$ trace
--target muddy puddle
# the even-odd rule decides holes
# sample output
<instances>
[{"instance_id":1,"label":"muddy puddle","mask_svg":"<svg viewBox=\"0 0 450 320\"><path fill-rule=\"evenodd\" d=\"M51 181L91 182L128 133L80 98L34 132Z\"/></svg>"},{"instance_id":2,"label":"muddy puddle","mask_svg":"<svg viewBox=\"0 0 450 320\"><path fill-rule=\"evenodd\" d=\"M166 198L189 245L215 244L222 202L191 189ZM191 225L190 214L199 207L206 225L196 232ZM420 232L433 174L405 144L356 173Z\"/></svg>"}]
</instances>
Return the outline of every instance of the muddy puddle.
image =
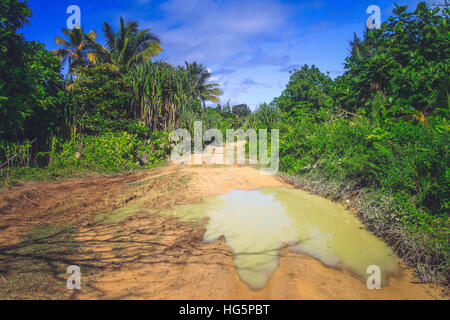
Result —
<instances>
[{"instance_id":1,"label":"muddy puddle","mask_svg":"<svg viewBox=\"0 0 450 320\"><path fill-rule=\"evenodd\" d=\"M175 216L181 220L199 222L208 217L204 242L213 242L224 236L226 243L233 249L235 263L239 277L253 289L262 289L278 266L280 248L287 245L294 252L310 255L330 267L347 268L364 281L368 278L367 268L372 265L380 266L382 283L386 284L388 276L398 272L399 260L393 251L381 240L368 231L358 219L340 205L319 196L313 195L301 190L269 187L250 191L233 190L228 194L207 198L200 204L186 205L164 210L159 213Z\"/></svg>"}]
</instances>

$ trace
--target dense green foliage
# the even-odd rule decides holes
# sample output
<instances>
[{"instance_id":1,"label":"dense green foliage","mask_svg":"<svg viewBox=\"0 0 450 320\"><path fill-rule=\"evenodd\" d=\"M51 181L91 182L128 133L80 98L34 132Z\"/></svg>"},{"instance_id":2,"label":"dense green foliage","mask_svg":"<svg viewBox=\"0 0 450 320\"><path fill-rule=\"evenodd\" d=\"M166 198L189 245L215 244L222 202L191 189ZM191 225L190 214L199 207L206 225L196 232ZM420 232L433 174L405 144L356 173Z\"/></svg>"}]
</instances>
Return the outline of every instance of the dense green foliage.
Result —
<instances>
[{"instance_id":1,"label":"dense green foliage","mask_svg":"<svg viewBox=\"0 0 450 320\"><path fill-rule=\"evenodd\" d=\"M21 34L17 33L17 29L27 24L31 13L25 2L20 2L8 0L1 0L0 12L0 116L2 120L0 124L0 161L5 158L5 145L26 139L31 140L37 138L41 150L48 140L49 135L57 132L61 113L61 107L64 100L62 88L62 78L60 74L61 65L56 58L39 43L26 41Z\"/></svg>"},{"instance_id":2,"label":"dense green foliage","mask_svg":"<svg viewBox=\"0 0 450 320\"><path fill-rule=\"evenodd\" d=\"M331 179L355 180L360 187L369 186L408 196L418 208L432 215L448 214L448 153L449 125L441 110L448 110L448 102L437 98L442 95L448 95L448 85L449 45L447 20L448 10L439 16L437 9L430 10L421 2L414 13L406 13L406 7L397 7L394 11L394 16L382 25L381 29L366 32L364 41L354 41L352 53L349 58L345 75L333 81L314 67L306 66L294 72L284 92L275 102L284 115L284 128L281 149L281 168L292 173L317 171ZM333 94L348 86L347 80L351 82L351 93L347 97L355 94L361 105L353 105L352 101L346 101ZM371 49L363 48L368 43ZM355 113L344 112L348 109Z\"/></svg>"},{"instance_id":3,"label":"dense green foliage","mask_svg":"<svg viewBox=\"0 0 450 320\"><path fill-rule=\"evenodd\" d=\"M309 117L300 115L300 119L290 117L285 128L282 132L281 145L281 169L291 174L319 174L326 179L349 181L361 188L366 187L377 188L391 194L397 194L401 197L407 197L418 210L431 216L445 216L448 212L448 187L450 182L448 175L448 154L449 136L448 132L429 131L423 125L401 120L385 125L381 136L373 133L378 127L363 119L337 119L318 123ZM442 124L442 118L432 116L429 121L431 127Z\"/></svg>"},{"instance_id":4,"label":"dense green foliage","mask_svg":"<svg viewBox=\"0 0 450 320\"><path fill-rule=\"evenodd\" d=\"M294 112L300 108L303 109L314 110L322 108L329 108L333 105L331 97L332 81L330 77L321 73L319 69L313 65L310 67L306 65L299 70L297 70L291 74L290 82L280 97L275 100L279 109L285 112Z\"/></svg>"},{"instance_id":5,"label":"dense green foliage","mask_svg":"<svg viewBox=\"0 0 450 320\"><path fill-rule=\"evenodd\" d=\"M53 142L51 154L51 166L60 167L77 167L100 171L120 171L134 169L139 167L152 166L161 162L164 158L170 148L167 135L158 132L152 133L149 140L145 141L136 136L125 132L107 131L97 136L87 135L76 135L72 139L61 144L56 141Z\"/></svg>"},{"instance_id":6,"label":"dense green foliage","mask_svg":"<svg viewBox=\"0 0 450 320\"><path fill-rule=\"evenodd\" d=\"M380 29L366 32L363 41L357 37L351 42L352 54L346 60L347 73L337 81L336 94L338 103L344 105L351 111L370 106L373 94L377 91L382 91L388 98L393 108L402 111L414 109L423 112L430 112L437 108L449 108L449 86L450 46L448 18L448 7L439 13L440 8L428 9L425 3L420 3L414 12L407 12L407 6L396 6L393 12L393 16L383 23Z\"/></svg>"},{"instance_id":7,"label":"dense green foliage","mask_svg":"<svg viewBox=\"0 0 450 320\"><path fill-rule=\"evenodd\" d=\"M341 195L348 197L352 194L369 194L373 197L388 199L389 207L371 203L364 217L375 223L373 227L379 235L389 239L393 237L393 233L404 234L396 243L398 252L410 263L417 267L426 262L427 266L420 275L425 279L444 282L447 274L449 245L449 153L450 127L447 120L449 109L449 79L450 51L448 18L449 10L429 9L421 2L413 13L408 13L405 7L396 7L391 18L377 30L368 30L361 41L357 36L350 43L350 54L346 61L344 75L333 80L313 66L306 66L292 72L290 80L282 94L269 105L262 105L250 118L253 127L280 128L280 169L312 184L338 185L349 192ZM408 252L401 251L412 238L417 248ZM327 194L326 186L318 189ZM274 120L281 116L281 121Z\"/></svg>"},{"instance_id":8,"label":"dense green foliage","mask_svg":"<svg viewBox=\"0 0 450 320\"><path fill-rule=\"evenodd\" d=\"M313 65L294 70L284 91L273 102L262 104L252 113L246 105L206 107L206 101L218 103L221 92L218 84L210 83L211 75L206 67L195 62L176 67L154 58L162 51L159 38L147 29L140 30L137 22L120 20L120 30L114 31L108 23L104 24L105 46L96 42L97 33L63 29L64 37L54 39L62 48L49 53L40 43L26 41L16 30L28 23L31 12L23 0L0 0L0 162L13 158L0 173L11 181L13 175L34 176L30 166L49 165L46 171L37 170L39 178L58 175L68 168L113 172L153 166L161 162L170 151L168 138L173 129L183 127L193 133L195 121L202 120L204 129L220 128L224 134L228 128L280 129L280 165L282 171L306 181L339 186L346 198L352 195L368 195L361 204L361 215L379 235L385 237L407 261L422 271L422 277L443 283L448 268L449 237L449 132L448 115L450 107L449 82L450 49L449 8L431 9L421 2L412 13L403 6L396 6L391 17L377 30L367 30L361 39L356 35L350 43L350 52L345 62L345 73L334 80ZM66 79L60 74L61 63L69 63L70 73ZM35 139L39 142L34 146L29 142Z\"/></svg>"},{"instance_id":9,"label":"dense green foliage","mask_svg":"<svg viewBox=\"0 0 450 320\"><path fill-rule=\"evenodd\" d=\"M106 120L112 120L133 119L133 114L129 107L129 103L131 96L127 84L122 77L103 66L96 66L94 67L79 67L77 70L78 76L78 80L71 84L67 93L68 101L68 108L66 112L71 114L72 118L68 118L72 127L73 133L75 133L77 125L82 132L86 122L95 117L100 117Z\"/></svg>"},{"instance_id":10,"label":"dense green foliage","mask_svg":"<svg viewBox=\"0 0 450 320\"><path fill-rule=\"evenodd\" d=\"M190 127L197 120L210 118L205 101L219 102L218 97L222 93L217 84L210 83L211 75L207 68L195 62L176 67L162 61L151 60L162 51L159 38L148 29L140 30L137 22L120 20L120 29L116 31L105 21L103 30L106 41L104 46L96 42L97 34L94 30L85 33L83 29L63 30L63 37L55 36L55 43L63 47L52 52L48 51L39 43L26 41L16 30L27 24L31 13L26 1L14 0L2 0L0 12L1 25L0 44L0 112L2 119L0 126L0 164L6 165L1 175L8 177L19 166L49 165L54 166L71 166L104 170L130 169L142 164L142 155L147 154L146 166L164 158L170 150L165 140L162 146L152 144L156 135L161 135L158 139L166 140L171 131L179 126ZM69 76L64 78L61 73L61 67L65 62L69 67ZM112 149L119 153L116 157L106 156Z\"/></svg>"}]
</instances>

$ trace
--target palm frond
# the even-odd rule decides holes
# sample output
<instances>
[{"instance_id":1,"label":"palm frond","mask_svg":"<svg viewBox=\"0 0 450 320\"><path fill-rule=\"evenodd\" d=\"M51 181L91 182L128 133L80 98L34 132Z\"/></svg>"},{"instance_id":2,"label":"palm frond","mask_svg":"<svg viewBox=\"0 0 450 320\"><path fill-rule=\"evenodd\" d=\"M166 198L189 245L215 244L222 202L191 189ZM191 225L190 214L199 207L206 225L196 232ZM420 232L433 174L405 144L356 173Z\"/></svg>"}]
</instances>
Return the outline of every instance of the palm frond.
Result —
<instances>
[{"instance_id":1,"label":"palm frond","mask_svg":"<svg viewBox=\"0 0 450 320\"><path fill-rule=\"evenodd\" d=\"M108 47L110 51L111 50L115 47L116 38L116 35L112 28L108 23L104 22L103 29L103 30L104 36L105 34L107 49Z\"/></svg>"},{"instance_id":2,"label":"palm frond","mask_svg":"<svg viewBox=\"0 0 450 320\"><path fill-rule=\"evenodd\" d=\"M73 48L71 44L69 42L58 36L55 36L55 43L59 45L63 45L67 47L68 48Z\"/></svg>"}]
</instances>

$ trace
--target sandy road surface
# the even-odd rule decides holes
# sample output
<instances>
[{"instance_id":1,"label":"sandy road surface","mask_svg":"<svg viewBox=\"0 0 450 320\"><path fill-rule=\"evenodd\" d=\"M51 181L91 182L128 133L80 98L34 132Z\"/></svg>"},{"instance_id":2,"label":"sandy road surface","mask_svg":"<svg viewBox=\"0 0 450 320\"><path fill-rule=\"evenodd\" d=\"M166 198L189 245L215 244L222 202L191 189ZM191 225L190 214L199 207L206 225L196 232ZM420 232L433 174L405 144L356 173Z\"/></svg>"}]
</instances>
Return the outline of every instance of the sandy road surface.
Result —
<instances>
[{"instance_id":1,"label":"sandy road surface","mask_svg":"<svg viewBox=\"0 0 450 320\"><path fill-rule=\"evenodd\" d=\"M287 247L281 250L278 268L263 290L254 291L238 278L233 261L233 253L224 240L209 244L203 243L204 223L200 225L154 214L149 214L147 210L156 210L173 206L200 202L203 197L227 193L233 189L251 190L266 186L289 187L276 176L262 175L259 170L249 167L227 166L190 166L172 164L164 168L133 174L111 177L97 176L54 183L41 183L18 186L3 191L0 195L0 258L2 247L16 244L34 225L54 223L59 224L71 224L77 227L75 238L80 245L80 253L70 258L72 263L80 265L83 273L83 290L66 296L71 299L443 299L442 288L422 283L413 276L412 270L402 266L399 277L390 277L388 286L378 290L368 290L365 283L347 271L326 267L319 261L305 255L291 253ZM50 298L49 294L36 292L33 297ZM55 275L59 279L65 279L66 275Z\"/></svg>"}]
</instances>

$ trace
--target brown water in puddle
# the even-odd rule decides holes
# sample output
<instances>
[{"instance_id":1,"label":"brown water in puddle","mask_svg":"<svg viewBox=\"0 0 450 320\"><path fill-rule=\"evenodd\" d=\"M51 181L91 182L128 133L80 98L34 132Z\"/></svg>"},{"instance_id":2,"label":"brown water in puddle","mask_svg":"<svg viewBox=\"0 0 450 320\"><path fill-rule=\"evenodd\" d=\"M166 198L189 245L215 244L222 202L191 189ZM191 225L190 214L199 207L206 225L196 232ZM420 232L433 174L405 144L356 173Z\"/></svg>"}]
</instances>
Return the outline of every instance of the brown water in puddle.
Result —
<instances>
[{"instance_id":1,"label":"brown water in puddle","mask_svg":"<svg viewBox=\"0 0 450 320\"><path fill-rule=\"evenodd\" d=\"M356 217L339 205L322 197L310 194L301 190L267 187L260 190L244 191L234 190L227 194L208 198L199 204L181 206L166 210L161 213L177 216L180 220L200 221L208 217L204 242L214 242L223 236L234 253L234 260L240 279L256 290L263 288L278 266L280 248L288 243L292 251L307 254L318 259L328 266L348 268L363 280L368 277L367 268L373 264L381 268L382 283L386 283L388 276L398 272L399 260L395 254L384 242L368 231Z\"/></svg>"}]
</instances>

